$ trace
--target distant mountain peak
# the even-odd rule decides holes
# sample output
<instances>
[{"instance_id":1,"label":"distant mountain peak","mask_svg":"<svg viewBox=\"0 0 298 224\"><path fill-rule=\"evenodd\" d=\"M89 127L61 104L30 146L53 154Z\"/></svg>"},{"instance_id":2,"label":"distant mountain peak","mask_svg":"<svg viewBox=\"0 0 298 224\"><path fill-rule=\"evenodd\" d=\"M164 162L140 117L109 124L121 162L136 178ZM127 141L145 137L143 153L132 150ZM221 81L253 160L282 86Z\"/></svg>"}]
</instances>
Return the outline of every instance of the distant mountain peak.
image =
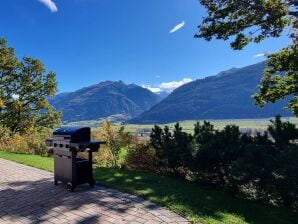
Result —
<instances>
[{"instance_id":1,"label":"distant mountain peak","mask_svg":"<svg viewBox=\"0 0 298 224\"><path fill-rule=\"evenodd\" d=\"M103 117L106 117L117 114L127 114L127 117L133 117L141 113L157 103L161 100L161 97L142 87L132 84L127 85L122 81L113 81L107 80L96 84L86 87L70 93L62 93L50 99L51 104L59 111L63 112L63 121L69 121L90 120L99 119Z\"/></svg>"},{"instance_id":2,"label":"distant mountain peak","mask_svg":"<svg viewBox=\"0 0 298 224\"><path fill-rule=\"evenodd\" d=\"M232 74L239 68L234 67L228 70L224 71L223 71L217 74L216 76L219 77L231 74Z\"/></svg>"},{"instance_id":3,"label":"distant mountain peak","mask_svg":"<svg viewBox=\"0 0 298 224\"><path fill-rule=\"evenodd\" d=\"M267 61L264 61L257 63L253 65L251 65L245 66L241 68L233 67L227 70L220 72L216 75L214 76L210 76L213 77L217 77L226 76L232 74L232 75L236 73L237 73L238 70L241 70L250 68L251 66L255 67L256 66L261 66L261 67L265 66L266 62Z\"/></svg>"},{"instance_id":4,"label":"distant mountain peak","mask_svg":"<svg viewBox=\"0 0 298 224\"><path fill-rule=\"evenodd\" d=\"M256 106L251 96L255 93L262 77L263 72L265 68L265 62L255 64L240 68L233 68L216 75L193 81L177 88L167 97L147 111L144 112L129 122L134 123L165 123L186 120L215 119L228 119L251 118L265 118L272 117L278 114L285 116L291 115L291 113L283 108L286 102L282 101L267 105L263 108Z\"/></svg>"}]
</instances>

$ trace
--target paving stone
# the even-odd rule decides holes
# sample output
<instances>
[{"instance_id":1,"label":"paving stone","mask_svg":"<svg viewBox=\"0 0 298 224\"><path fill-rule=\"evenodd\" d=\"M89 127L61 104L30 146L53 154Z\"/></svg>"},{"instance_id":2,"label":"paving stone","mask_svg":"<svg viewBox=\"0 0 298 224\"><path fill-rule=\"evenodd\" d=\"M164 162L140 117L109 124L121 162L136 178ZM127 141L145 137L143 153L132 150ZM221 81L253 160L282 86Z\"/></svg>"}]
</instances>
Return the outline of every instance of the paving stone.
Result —
<instances>
[{"instance_id":1,"label":"paving stone","mask_svg":"<svg viewBox=\"0 0 298 224\"><path fill-rule=\"evenodd\" d=\"M27 224L46 223L50 224L67 223L73 224L84 223L122 224L127 223L135 224L148 223L152 224L157 223L188 223L188 221L182 217L161 207L139 197L100 186L96 186L91 189L87 186L78 186L73 193L67 192L63 184L54 185L52 173L9 161L0 158L0 168L1 172L0 179L0 224Z\"/></svg>"}]
</instances>

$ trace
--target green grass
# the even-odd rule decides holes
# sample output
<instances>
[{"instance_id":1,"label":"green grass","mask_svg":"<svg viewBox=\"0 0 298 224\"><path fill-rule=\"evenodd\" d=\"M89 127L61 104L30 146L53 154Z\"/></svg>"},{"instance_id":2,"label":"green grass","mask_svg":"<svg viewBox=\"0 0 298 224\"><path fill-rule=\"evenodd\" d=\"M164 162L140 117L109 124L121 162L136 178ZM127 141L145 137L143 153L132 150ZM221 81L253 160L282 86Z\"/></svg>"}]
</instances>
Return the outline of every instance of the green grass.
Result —
<instances>
[{"instance_id":1,"label":"green grass","mask_svg":"<svg viewBox=\"0 0 298 224\"><path fill-rule=\"evenodd\" d=\"M4 151L0 151L0 158L6 159L8 160L15 161L15 162L27 165L41 169L53 172L54 168L53 162L53 158L49 157L43 157L35 155L28 154L14 153Z\"/></svg>"},{"instance_id":2,"label":"green grass","mask_svg":"<svg viewBox=\"0 0 298 224\"><path fill-rule=\"evenodd\" d=\"M233 198L223 191L211 190L190 182L180 179L148 173L98 167L95 167L95 176L98 182L106 186L118 189L127 192L135 194L168 208L188 218L194 222L198 222L212 224L244 224L248 223L259 224L290 224L297 223L298 218L298 214L283 208L276 208L259 203ZM42 157L24 154L18 154L0 151L0 157L47 170L53 171L53 159L48 157Z\"/></svg>"},{"instance_id":3,"label":"green grass","mask_svg":"<svg viewBox=\"0 0 298 224\"><path fill-rule=\"evenodd\" d=\"M119 157L118 164L123 165L125 161L125 159L128 153L128 149L126 148L121 148L119 155Z\"/></svg>"},{"instance_id":4,"label":"green grass","mask_svg":"<svg viewBox=\"0 0 298 224\"><path fill-rule=\"evenodd\" d=\"M266 118L262 119L234 119L212 120L207 120L214 124L214 125L216 129L223 129L226 125L231 124L232 124L236 125L240 127L240 129L250 129L259 131L264 130L265 130L270 122L269 121L269 120L274 118ZM154 124L125 124L125 130L132 133L135 133L139 131L145 130L149 130L149 131L153 128ZM89 126L93 128L98 128L100 124L100 120L91 120L89 121L84 121L74 122L66 124L64 125L77 126ZM194 125L197 121L193 120L188 120L186 121L181 121L180 124L184 131L189 133L193 133ZM298 118L292 117L284 117L283 120L285 121L289 121L294 124L298 125ZM166 125L170 127L171 131L174 128L175 122L172 123L164 124L159 125L162 126L162 127ZM114 124L116 128L121 126L121 123L117 122L114 123Z\"/></svg>"},{"instance_id":5,"label":"green grass","mask_svg":"<svg viewBox=\"0 0 298 224\"><path fill-rule=\"evenodd\" d=\"M273 118L267 118L265 119L234 119L212 120L207 120L210 122L214 125L216 129L222 129L227 125L231 125L231 124L239 126L240 129L247 129L258 130L258 131L267 129L269 122L270 119L275 119ZM144 130L142 129L150 130L153 128L153 124L144 124L140 125L136 124L126 124L125 126L125 130L129 132L135 133L139 130ZM183 121L179 122L184 131L189 133L193 133L194 128L194 124L198 121L194 120L190 120L186 121ZM290 117L286 117L288 118L283 118L284 121L289 121L294 124L298 125L298 118ZM172 122L174 123L163 124L159 125L163 127L165 125L169 126L170 130L173 130L176 122ZM120 126L120 123L116 123L115 122L116 126ZM203 120L198 120L199 122L203 122Z\"/></svg>"}]
</instances>

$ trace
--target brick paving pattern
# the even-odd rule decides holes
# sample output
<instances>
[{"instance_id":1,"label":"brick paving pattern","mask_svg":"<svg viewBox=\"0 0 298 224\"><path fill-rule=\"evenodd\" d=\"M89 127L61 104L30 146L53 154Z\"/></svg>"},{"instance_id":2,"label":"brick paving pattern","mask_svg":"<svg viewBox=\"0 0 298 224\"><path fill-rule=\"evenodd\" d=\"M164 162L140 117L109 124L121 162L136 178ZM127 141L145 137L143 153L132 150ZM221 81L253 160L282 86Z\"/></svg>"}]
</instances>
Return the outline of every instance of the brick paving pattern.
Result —
<instances>
[{"instance_id":1,"label":"brick paving pattern","mask_svg":"<svg viewBox=\"0 0 298 224\"><path fill-rule=\"evenodd\" d=\"M98 186L91 189L86 185L78 186L74 193L67 192L64 185L54 186L52 173L9 161L0 159L0 224L4 223L23 224L28 223L32 224L43 223L51 224L55 223L101 223L105 224L118 223L120 224L125 223L137 224L144 223L152 224L159 223L188 223L187 220L174 213L167 210L159 206L135 196L110 189Z\"/></svg>"}]
</instances>

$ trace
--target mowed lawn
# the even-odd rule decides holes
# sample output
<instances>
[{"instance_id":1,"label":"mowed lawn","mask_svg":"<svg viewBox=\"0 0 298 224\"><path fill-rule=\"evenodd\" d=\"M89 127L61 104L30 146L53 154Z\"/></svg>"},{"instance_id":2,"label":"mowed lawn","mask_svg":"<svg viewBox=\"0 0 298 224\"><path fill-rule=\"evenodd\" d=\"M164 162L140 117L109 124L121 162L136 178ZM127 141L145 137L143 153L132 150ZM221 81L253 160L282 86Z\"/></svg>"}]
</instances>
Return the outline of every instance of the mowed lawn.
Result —
<instances>
[{"instance_id":1,"label":"mowed lawn","mask_svg":"<svg viewBox=\"0 0 298 224\"><path fill-rule=\"evenodd\" d=\"M291 224L298 223L298 214L287 209L268 206L258 203L234 198L223 191L207 189L196 184L180 179L148 173L98 167L95 167L94 171L97 182L108 187L114 188L140 196L170 209L171 210L188 218L194 223L198 223L219 224L223 223L228 224L240 224L244 223L263 224ZM0 157L20 163L51 171L53 171L53 159L49 157L42 157L34 155L12 153L0 151Z\"/></svg>"}]
</instances>

